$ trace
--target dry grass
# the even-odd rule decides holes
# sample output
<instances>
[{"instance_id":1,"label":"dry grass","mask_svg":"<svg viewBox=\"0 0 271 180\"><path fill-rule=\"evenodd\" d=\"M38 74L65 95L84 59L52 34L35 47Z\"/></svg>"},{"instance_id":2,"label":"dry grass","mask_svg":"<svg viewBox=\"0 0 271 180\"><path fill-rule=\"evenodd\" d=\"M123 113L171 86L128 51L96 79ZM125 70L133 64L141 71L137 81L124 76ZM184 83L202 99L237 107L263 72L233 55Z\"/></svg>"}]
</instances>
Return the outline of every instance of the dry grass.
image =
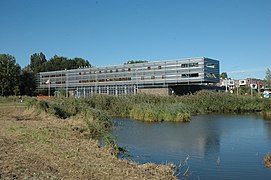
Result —
<instances>
[{"instance_id":1,"label":"dry grass","mask_svg":"<svg viewBox=\"0 0 271 180\"><path fill-rule=\"evenodd\" d=\"M62 120L42 114L38 114L34 111L25 111L23 107L6 107L2 106L0 109L0 179L176 179L173 175L173 166L169 165L161 165L149 164L139 165L125 160L121 160L111 155L109 149L100 148L97 141L87 138L84 124L77 120Z\"/></svg>"},{"instance_id":2,"label":"dry grass","mask_svg":"<svg viewBox=\"0 0 271 180\"><path fill-rule=\"evenodd\" d=\"M266 167L271 168L271 154L268 154L264 159L265 165Z\"/></svg>"}]
</instances>

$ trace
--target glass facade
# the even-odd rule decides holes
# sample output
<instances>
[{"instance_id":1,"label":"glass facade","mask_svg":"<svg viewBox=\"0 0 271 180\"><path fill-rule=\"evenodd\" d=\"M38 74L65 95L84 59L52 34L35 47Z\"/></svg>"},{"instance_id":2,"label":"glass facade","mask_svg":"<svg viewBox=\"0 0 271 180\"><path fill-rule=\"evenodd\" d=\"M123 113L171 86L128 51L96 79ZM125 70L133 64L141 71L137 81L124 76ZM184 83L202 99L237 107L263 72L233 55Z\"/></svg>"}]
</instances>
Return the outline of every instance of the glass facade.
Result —
<instances>
[{"instance_id":1,"label":"glass facade","mask_svg":"<svg viewBox=\"0 0 271 180\"><path fill-rule=\"evenodd\" d=\"M76 94L74 95L87 95L96 93L105 94L127 94L136 93L139 88L169 87L172 85L192 85L206 83L215 83L219 82L219 61L208 58L188 58L190 59L168 60L142 63L103 67L89 67L67 70L44 72L39 73L37 83L39 90L48 90L49 88L53 91L65 90Z\"/></svg>"}]
</instances>

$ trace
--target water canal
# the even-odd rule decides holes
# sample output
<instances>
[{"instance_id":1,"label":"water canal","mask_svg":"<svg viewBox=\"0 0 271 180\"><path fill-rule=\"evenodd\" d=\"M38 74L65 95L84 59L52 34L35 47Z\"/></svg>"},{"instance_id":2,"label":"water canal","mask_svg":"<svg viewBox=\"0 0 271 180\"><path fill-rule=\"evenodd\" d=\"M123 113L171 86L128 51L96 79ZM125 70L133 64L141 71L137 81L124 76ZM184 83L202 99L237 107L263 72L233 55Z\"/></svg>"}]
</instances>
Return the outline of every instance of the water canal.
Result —
<instances>
[{"instance_id":1,"label":"water canal","mask_svg":"<svg viewBox=\"0 0 271 180\"><path fill-rule=\"evenodd\" d=\"M113 130L113 134L117 137L118 144L127 148L131 156L130 159L139 163L153 162L159 164L174 163L180 165L178 178L183 179L267 179L271 179L271 170L265 167L262 159L269 152L271 152L271 121L265 120L260 116L256 115L224 115L202 115L193 117L190 123L174 123L170 122L156 123L149 123L128 119L115 119L116 126Z\"/></svg>"}]
</instances>

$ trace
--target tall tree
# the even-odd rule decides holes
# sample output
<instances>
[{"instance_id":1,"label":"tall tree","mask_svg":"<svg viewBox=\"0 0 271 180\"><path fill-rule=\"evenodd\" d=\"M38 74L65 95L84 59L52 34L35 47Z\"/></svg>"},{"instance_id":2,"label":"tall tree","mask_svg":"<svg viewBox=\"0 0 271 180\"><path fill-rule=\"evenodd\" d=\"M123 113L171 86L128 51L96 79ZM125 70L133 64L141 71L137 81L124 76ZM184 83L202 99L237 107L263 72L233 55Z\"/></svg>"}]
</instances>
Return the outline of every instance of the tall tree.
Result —
<instances>
[{"instance_id":1,"label":"tall tree","mask_svg":"<svg viewBox=\"0 0 271 180\"><path fill-rule=\"evenodd\" d=\"M91 67L90 63L88 61L81 58L68 59L68 58L61 56L59 56L55 55L55 56L50 59L50 60L45 63L43 68L45 72L46 71L52 71L68 69L75 69L81 67Z\"/></svg>"},{"instance_id":2,"label":"tall tree","mask_svg":"<svg viewBox=\"0 0 271 180\"><path fill-rule=\"evenodd\" d=\"M37 87L36 82L36 77L34 72L28 67L27 67L23 69L21 74L20 83L20 91L22 95L26 95L31 96L35 95L36 85Z\"/></svg>"},{"instance_id":3,"label":"tall tree","mask_svg":"<svg viewBox=\"0 0 271 180\"><path fill-rule=\"evenodd\" d=\"M17 90L19 85L19 78L21 69L19 65L16 62L16 58L8 54L0 54L0 92L1 96L3 96L14 95L15 91L17 94Z\"/></svg>"},{"instance_id":4,"label":"tall tree","mask_svg":"<svg viewBox=\"0 0 271 180\"><path fill-rule=\"evenodd\" d=\"M45 55L41 52L40 53L36 53L32 55L31 54L30 60L30 64L29 66L31 70L35 73L41 72L43 69L43 64L47 62Z\"/></svg>"},{"instance_id":5,"label":"tall tree","mask_svg":"<svg viewBox=\"0 0 271 180\"><path fill-rule=\"evenodd\" d=\"M74 62L73 64L73 68L72 66L71 69L76 68L83 67L87 67L85 66L90 67L91 67L91 64L86 60L82 58L77 57L70 60Z\"/></svg>"}]
</instances>

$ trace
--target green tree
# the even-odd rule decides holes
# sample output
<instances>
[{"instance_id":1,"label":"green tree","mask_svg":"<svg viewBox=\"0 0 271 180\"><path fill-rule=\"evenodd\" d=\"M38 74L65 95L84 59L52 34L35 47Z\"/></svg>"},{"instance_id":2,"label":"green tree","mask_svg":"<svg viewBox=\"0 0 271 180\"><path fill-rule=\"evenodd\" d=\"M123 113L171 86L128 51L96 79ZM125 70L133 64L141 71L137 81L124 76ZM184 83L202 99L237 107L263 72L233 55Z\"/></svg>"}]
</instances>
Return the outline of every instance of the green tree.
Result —
<instances>
[{"instance_id":1,"label":"green tree","mask_svg":"<svg viewBox=\"0 0 271 180\"><path fill-rule=\"evenodd\" d=\"M77 57L70 60L73 61L73 66L69 68L72 69L82 67L91 67L91 64L86 60L82 58Z\"/></svg>"},{"instance_id":2,"label":"green tree","mask_svg":"<svg viewBox=\"0 0 271 180\"><path fill-rule=\"evenodd\" d=\"M20 94L19 84L18 86L17 84L14 88L14 92L13 90L15 96L21 95Z\"/></svg>"},{"instance_id":3,"label":"green tree","mask_svg":"<svg viewBox=\"0 0 271 180\"><path fill-rule=\"evenodd\" d=\"M16 93L16 86L20 85L19 84L19 79L21 70L20 66L16 63L16 58L8 54L0 54L0 90L1 96L15 95L14 94L15 91Z\"/></svg>"},{"instance_id":4,"label":"green tree","mask_svg":"<svg viewBox=\"0 0 271 180\"><path fill-rule=\"evenodd\" d=\"M30 60L30 64L29 66L31 70L35 73L41 72L43 69L43 64L47 62L45 55L41 52L40 53L36 53L32 55L31 54Z\"/></svg>"},{"instance_id":5,"label":"green tree","mask_svg":"<svg viewBox=\"0 0 271 180\"><path fill-rule=\"evenodd\" d=\"M39 72L46 71L54 71L68 69L75 69L81 67L91 67L90 63L82 58L77 57L73 59L69 59L65 57L56 55L51 58L47 61L45 56L41 51L40 53L36 53L30 56L30 64L25 68L22 71L20 79L21 79L20 84L20 88L21 94L31 96L36 95L37 91L36 90L37 86L36 85L36 78Z\"/></svg>"},{"instance_id":6,"label":"green tree","mask_svg":"<svg viewBox=\"0 0 271 180\"><path fill-rule=\"evenodd\" d=\"M36 87L36 77L34 72L28 67L27 67L23 69L21 73L20 84L20 91L22 95L32 96L35 95Z\"/></svg>"},{"instance_id":7,"label":"green tree","mask_svg":"<svg viewBox=\"0 0 271 180\"><path fill-rule=\"evenodd\" d=\"M227 79L228 77L227 73L226 72L222 72L220 76L222 79Z\"/></svg>"},{"instance_id":8,"label":"green tree","mask_svg":"<svg viewBox=\"0 0 271 180\"><path fill-rule=\"evenodd\" d=\"M53 57L48 61L44 64L43 70L46 71L54 71L68 69L75 69L81 67L91 67L90 63L88 61L81 58L68 59L68 58L61 56L54 55L56 56Z\"/></svg>"}]
</instances>

